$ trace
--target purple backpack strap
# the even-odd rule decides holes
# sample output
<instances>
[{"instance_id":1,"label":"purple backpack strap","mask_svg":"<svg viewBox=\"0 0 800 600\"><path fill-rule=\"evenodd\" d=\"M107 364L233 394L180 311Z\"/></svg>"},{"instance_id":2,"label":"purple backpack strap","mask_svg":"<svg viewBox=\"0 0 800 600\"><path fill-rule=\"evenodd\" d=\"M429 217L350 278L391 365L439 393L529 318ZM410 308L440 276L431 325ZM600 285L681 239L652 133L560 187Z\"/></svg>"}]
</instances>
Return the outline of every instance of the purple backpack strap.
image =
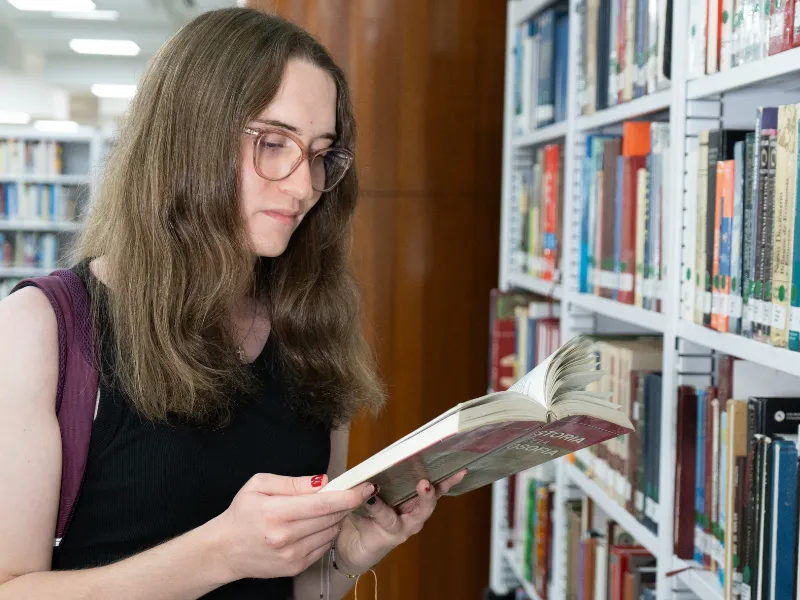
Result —
<instances>
[{"instance_id":1,"label":"purple backpack strap","mask_svg":"<svg viewBox=\"0 0 800 600\"><path fill-rule=\"evenodd\" d=\"M27 286L37 287L46 295L56 315L58 329L59 361L56 409L62 440L62 473L60 499L56 531L55 546L59 545L66 531L74 511L84 478L92 426L96 409L99 379L98 364L94 349L88 295L84 285L80 278L70 270L62 269L53 272L48 276L26 279L16 285L12 292Z\"/></svg>"}]
</instances>

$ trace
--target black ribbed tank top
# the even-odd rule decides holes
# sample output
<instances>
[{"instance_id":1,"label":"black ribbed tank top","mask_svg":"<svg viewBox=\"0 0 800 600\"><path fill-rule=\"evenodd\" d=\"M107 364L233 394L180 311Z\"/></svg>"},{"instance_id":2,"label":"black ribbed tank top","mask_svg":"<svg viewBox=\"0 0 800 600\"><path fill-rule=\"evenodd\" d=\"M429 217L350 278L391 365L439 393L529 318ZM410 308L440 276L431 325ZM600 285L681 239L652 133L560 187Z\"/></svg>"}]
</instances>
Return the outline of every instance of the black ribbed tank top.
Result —
<instances>
[{"instance_id":1,"label":"black ribbed tank top","mask_svg":"<svg viewBox=\"0 0 800 600\"><path fill-rule=\"evenodd\" d=\"M80 569L108 564L150 548L199 526L226 510L239 489L257 472L291 476L305 476L326 473L330 454L330 428L303 419L293 410L274 362L274 342L271 336L261 354L252 365L259 382L258 391L247 398L242 398L232 422L224 428L203 428L180 424L156 424L140 417L131 403L105 376L101 378L99 406L93 426L84 484L69 528L59 547L54 549L52 569ZM253 579L239 580L218 589L202 598L289 600L292 596L292 580L286 578L263 580ZM104 376L113 369L114 359L107 323L99 323ZM86 284L93 275L85 261L72 269Z\"/></svg>"}]
</instances>

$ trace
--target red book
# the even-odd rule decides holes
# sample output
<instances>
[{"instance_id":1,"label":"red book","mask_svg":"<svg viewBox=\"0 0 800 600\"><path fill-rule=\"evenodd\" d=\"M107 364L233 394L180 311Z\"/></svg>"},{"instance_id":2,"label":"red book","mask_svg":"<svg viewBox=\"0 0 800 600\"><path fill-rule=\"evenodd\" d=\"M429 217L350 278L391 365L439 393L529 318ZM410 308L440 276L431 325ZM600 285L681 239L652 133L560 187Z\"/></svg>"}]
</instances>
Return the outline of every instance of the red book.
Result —
<instances>
[{"instance_id":1,"label":"red book","mask_svg":"<svg viewBox=\"0 0 800 600\"><path fill-rule=\"evenodd\" d=\"M625 575L629 570L632 557L651 557L650 553L644 548L640 546L611 546L609 559L610 559L609 587L610 589L609 600L623 600L625 585Z\"/></svg>"},{"instance_id":2,"label":"red book","mask_svg":"<svg viewBox=\"0 0 800 600\"><path fill-rule=\"evenodd\" d=\"M793 47L794 37L795 4L795 0L787 0L784 9L784 27L782 51L791 49Z\"/></svg>"},{"instance_id":3,"label":"red book","mask_svg":"<svg viewBox=\"0 0 800 600\"><path fill-rule=\"evenodd\" d=\"M635 299L634 280L635 276L637 207L637 188L638 170L646 167L646 156L625 156L623 162L622 217L620 251L620 275L618 293L618 301L625 304L633 304Z\"/></svg>"},{"instance_id":4,"label":"red book","mask_svg":"<svg viewBox=\"0 0 800 600\"><path fill-rule=\"evenodd\" d=\"M560 148L558 144L552 144L545 147L544 153L545 193L544 236L544 251L545 269L542 278L547 281L552 281L557 267L558 209L558 203Z\"/></svg>"},{"instance_id":5,"label":"red book","mask_svg":"<svg viewBox=\"0 0 800 600\"><path fill-rule=\"evenodd\" d=\"M780 53L783 49L784 31L784 9L783 5L787 3L787 0L771 0L770 14L768 16L768 35L769 39L768 52L770 56Z\"/></svg>"}]
</instances>

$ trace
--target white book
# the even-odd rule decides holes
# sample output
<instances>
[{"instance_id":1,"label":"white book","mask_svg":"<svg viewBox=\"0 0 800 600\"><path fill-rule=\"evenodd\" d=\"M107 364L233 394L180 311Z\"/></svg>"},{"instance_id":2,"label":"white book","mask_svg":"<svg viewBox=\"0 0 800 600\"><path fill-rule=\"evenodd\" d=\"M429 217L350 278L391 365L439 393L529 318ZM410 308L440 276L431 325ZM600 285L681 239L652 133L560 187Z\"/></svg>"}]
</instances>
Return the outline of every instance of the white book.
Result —
<instances>
[{"instance_id":1,"label":"white book","mask_svg":"<svg viewBox=\"0 0 800 600\"><path fill-rule=\"evenodd\" d=\"M725 71L733 67L734 33L734 13L735 11L734 0L722 0L723 4L721 30L720 71Z\"/></svg>"}]
</instances>

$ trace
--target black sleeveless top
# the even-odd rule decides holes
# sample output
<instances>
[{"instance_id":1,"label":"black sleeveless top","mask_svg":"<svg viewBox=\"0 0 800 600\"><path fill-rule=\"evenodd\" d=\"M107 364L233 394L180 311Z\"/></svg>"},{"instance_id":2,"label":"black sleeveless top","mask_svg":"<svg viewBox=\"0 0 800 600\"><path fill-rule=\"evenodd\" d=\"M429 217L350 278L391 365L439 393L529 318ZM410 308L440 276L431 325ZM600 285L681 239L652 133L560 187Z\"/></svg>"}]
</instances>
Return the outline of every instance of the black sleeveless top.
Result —
<instances>
[{"instance_id":1,"label":"black sleeveless top","mask_svg":"<svg viewBox=\"0 0 800 600\"><path fill-rule=\"evenodd\" d=\"M59 547L54 549L52 569L77 569L104 565L138 553L204 524L227 509L239 489L257 472L291 476L305 476L326 473L330 454L330 428L302 419L288 402L284 385L273 361L274 343L271 336L261 354L252 365L259 382L258 393L242 399L232 423L223 428L201 428L178 424L155 424L140 417L125 396L116 388L101 381L99 406L93 428L84 484L69 528ZM202 598L287 600L292 598L292 582L289 578L239 580L217 589ZM103 371L113 368L114 359L107 324L101 323ZM73 269L85 283L93 276L85 261Z\"/></svg>"}]
</instances>

